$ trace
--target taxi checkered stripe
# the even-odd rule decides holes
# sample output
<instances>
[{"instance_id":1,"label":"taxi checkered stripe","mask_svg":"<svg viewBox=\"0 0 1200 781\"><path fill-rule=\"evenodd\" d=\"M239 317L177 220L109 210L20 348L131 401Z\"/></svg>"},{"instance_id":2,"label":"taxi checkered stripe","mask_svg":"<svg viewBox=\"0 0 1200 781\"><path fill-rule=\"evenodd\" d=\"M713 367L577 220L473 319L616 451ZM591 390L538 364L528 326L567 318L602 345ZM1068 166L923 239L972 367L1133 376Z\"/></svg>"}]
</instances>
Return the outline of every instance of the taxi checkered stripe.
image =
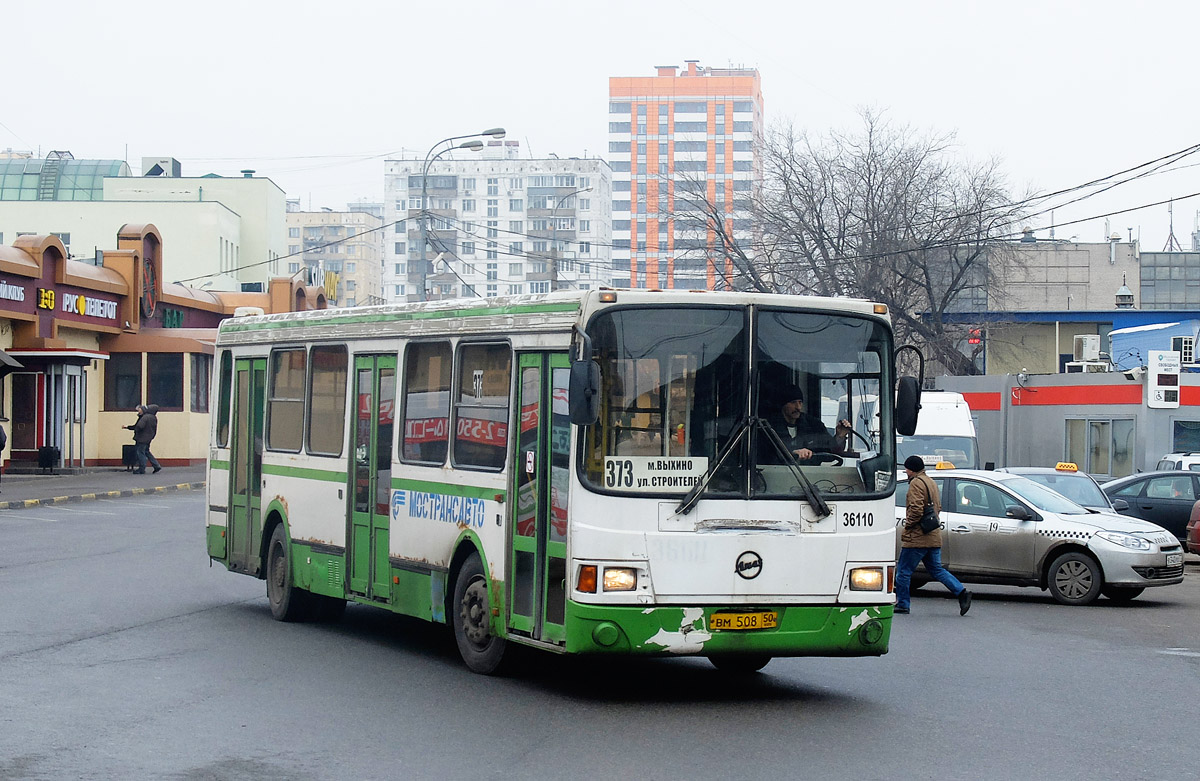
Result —
<instances>
[{"instance_id":1,"label":"taxi checkered stripe","mask_svg":"<svg viewBox=\"0 0 1200 781\"><path fill-rule=\"evenodd\" d=\"M1055 538L1079 539L1084 540L1090 539L1091 533L1083 531L1066 531L1044 530L1038 530L1037 535Z\"/></svg>"}]
</instances>

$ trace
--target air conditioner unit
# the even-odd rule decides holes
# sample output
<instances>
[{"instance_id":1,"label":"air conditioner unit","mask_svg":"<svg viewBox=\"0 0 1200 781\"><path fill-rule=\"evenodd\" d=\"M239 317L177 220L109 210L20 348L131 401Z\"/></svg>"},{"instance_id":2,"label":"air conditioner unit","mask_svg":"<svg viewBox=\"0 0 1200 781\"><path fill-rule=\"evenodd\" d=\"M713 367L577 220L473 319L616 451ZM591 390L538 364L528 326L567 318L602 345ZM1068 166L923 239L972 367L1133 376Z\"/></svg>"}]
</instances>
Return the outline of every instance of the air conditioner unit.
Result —
<instances>
[{"instance_id":1,"label":"air conditioner unit","mask_svg":"<svg viewBox=\"0 0 1200 781\"><path fill-rule=\"evenodd\" d=\"M1194 361L1194 337L1188 336L1179 336L1171 338L1171 350L1180 353L1182 364L1192 364Z\"/></svg>"},{"instance_id":2,"label":"air conditioner unit","mask_svg":"<svg viewBox=\"0 0 1200 781\"><path fill-rule=\"evenodd\" d=\"M1110 366L1108 362L1104 361L1075 361L1066 363L1065 367L1066 373L1098 373L1110 371Z\"/></svg>"},{"instance_id":3,"label":"air conditioner unit","mask_svg":"<svg viewBox=\"0 0 1200 781\"><path fill-rule=\"evenodd\" d=\"M1076 335L1074 338L1074 352L1073 357L1075 362L1086 361L1095 361L1099 359L1100 353L1100 339L1099 335Z\"/></svg>"}]
</instances>

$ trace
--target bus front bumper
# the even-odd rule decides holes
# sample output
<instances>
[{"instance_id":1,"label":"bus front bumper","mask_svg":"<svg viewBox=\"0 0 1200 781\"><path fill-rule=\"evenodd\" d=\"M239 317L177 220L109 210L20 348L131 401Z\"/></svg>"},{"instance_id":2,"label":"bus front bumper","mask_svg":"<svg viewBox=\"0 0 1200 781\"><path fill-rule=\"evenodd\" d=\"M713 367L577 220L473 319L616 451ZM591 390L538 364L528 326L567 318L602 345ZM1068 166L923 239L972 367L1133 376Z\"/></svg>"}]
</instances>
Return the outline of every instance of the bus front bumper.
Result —
<instances>
[{"instance_id":1,"label":"bus front bumper","mask_svg":"<svg viewBox=\"0 0 1200 781\"><path fill-rule=\"evenodd\" d=\"M716 606L659 606L655 607L592 605L569 601L567 607L567 651L571 653L609 653L659 655L768 654L772 656L879 656L888 652L893 605L773 605L754 610ZM753 628L718 628L742 623Z\"/></svg>"}]
</instances>

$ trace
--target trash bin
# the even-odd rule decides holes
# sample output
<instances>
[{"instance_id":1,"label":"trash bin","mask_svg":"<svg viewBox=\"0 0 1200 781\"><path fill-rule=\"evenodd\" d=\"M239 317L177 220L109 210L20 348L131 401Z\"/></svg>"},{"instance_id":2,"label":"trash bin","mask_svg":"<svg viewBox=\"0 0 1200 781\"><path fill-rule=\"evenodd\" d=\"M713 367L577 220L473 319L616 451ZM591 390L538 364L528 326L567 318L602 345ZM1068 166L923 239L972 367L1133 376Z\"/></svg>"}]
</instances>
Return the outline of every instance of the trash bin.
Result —
<instances>
[{"instance_id":1,"label":"trash bin","mask_svg":"<svg viewBox=\"0 0 1200 781\"><path fill-rule=\"evenodd\" d=\"M135 467L137 462L136 455L136 444L126 444L122 446L122 463L126 471L132 471Z\"/></svg>"},{"instance_id":2,"label":"trash bin","mask_svg":"<svg viewBox=\"0 0 1200 781\"><path fill-rule=\"evenodd\" d=\"M38 467L44 471L48 470L52 475L54 469L58 466L61 452L57 446L44 446L39 448L38 453Z\"/></svg>"}]
</instances>

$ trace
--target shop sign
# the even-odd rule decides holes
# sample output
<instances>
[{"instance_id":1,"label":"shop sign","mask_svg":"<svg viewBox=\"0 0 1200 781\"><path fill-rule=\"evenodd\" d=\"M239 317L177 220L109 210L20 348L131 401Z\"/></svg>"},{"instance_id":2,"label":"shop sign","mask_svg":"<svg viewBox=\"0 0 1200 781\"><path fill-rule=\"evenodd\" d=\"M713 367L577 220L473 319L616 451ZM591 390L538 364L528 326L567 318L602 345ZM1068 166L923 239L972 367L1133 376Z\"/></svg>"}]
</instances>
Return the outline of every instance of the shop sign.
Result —
<instances>
[{"instance_id":1,"label":"shop sign","mask_svg":"<svg viewBox=\"0 0 1200 781\"><path fill-rule=\"evenodd\" d=\"M61 307L57 303L60 298L54 289L37 288L37 308L51 311L58 310L62 312L81 316L115 320L117 316L117 301L100 299L96 297L73 293L63 292L61 296Z\"/></svg>"},{"instance_id":2,"label":"shop sign","mask_svg":"<svg viewBox=\"0 0 1200 781\"><path fill-rule=\"evenodd\" d=\"M25 301L25 287L11 284L4 280L0 280L0 299L21 302Z\"/></svg>"},{"instance_id":3,"label":"shop sign","mask_svg":"<svg viewBox=\"0 0 1200 781\"><path fill-rule=\"evenodd\" d=\"M182 328L184 323L184 313L182 310L163 307L162 319L164 328Z\"/></svg>"}]
</instances>

